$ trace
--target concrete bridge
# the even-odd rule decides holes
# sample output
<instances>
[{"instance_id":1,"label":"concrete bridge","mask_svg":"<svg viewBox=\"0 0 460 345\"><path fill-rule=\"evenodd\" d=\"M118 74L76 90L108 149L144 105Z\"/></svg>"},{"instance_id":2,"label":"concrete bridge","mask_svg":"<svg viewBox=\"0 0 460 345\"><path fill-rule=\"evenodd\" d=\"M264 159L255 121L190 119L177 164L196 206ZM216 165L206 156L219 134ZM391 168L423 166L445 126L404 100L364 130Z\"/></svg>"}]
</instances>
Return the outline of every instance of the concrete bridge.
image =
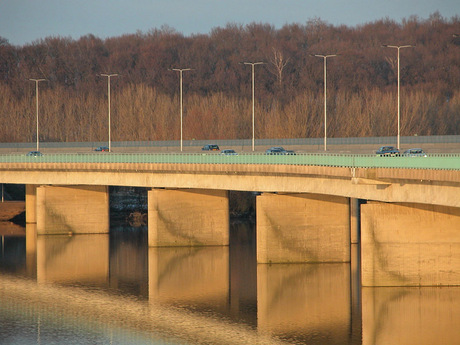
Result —
<instances>
[{"instance_id":1,"label":"concrete bridge","mask_svg":"<svg viewBox=\"0 0 460 345\"><path fill-rule=\"evenodd\" d=\"M369 155L303 154L288 156L269 156L258 154L227 156L216 154L53 154L40 157L29 157L21 155L0 155L0 183L26 184L26 222L35 225L38 234L54 234L107 233L109 229L108 185L148 187L148 233L149 247L229 245L228 190L261 192L256 199L257 231L257 262L262 263L327 262L350 262L350 243L361 243L362 285L370 286L460 285L460 155L434 155L427 157L377 157Z\"/></svg>"}]
</instances>

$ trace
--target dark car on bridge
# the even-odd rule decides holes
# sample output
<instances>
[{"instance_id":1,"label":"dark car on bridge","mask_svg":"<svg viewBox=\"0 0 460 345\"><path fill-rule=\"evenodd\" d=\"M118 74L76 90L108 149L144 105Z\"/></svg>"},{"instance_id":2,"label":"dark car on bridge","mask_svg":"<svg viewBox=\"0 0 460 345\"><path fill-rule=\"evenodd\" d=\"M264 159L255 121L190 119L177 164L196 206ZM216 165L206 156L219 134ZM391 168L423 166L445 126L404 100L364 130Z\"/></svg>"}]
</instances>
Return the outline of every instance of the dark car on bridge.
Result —
<instances>
[{"instance_id":1,"label":"dark car on bridge","mask_svg":"<svg viewBox=\"0 0 460 345\"><path fill-rule=\"evenodd\" d=\"M282 147L272 147L268 149L267 149L265 153L267 155L295 155L295 152L291 150L287 150Z\"/></svg>"},{"instance_id":2,"label":"dark car on bridge","mask_svg":"<svg viewBox=\"0 0 460 345\"><path fill-rule=\"evenodd\" d=\"M231 156L238 155L238 153L232 149L225 149L221 151L221 155Z\"/></svg>"},{"instance_id":3,"label":"dark car on bridge","mask_svg":"<svg viewBox=\"0 0 460 345\"><path fill-rule=\"evenodd\" d=\"M382 157L389 157L398 156L400 155L400 151L394 147L392 146L382 146L376 151L376 155Z\"/></svg>"},{"instance_id":4,"label":"dark car on bridge","mask_svg":"<svg viewBox=\"0 0 460 345\"><path fill-rule=\"evenodd\" d=\"M105 146L100 146L95 149L94 150L94 151L99 152L109 152L109 147Z\"/></svg>"},{"instance_id":5,"label":"dark car on bridge","mask_svg":"<svg viewBox=\"0 0 460 345\"><path fill-rule=\"evenodd\" d=\"M36 157L43 156L43 154L39 151L31 151L29 152L25 155L30 156Z\"/></svg>"},{"instance_id":6,"label":"dark car on bridge","mask_svg":"<svg viewBox=\"0 0 460 345\"><path fill-rule=\"evenodd\" d=\"M414 157L427 157L427 155L426 153L423 149L419 148L412 148L414 149L409 149L405 151L404 150L403 156Z\"/></svg>"},{"instance_id":7,"label":"dark car on bridge","mask_svg":"<svg viewBox=\"0 0 460 345\"><path fill-rule=\"evenodd\" d=\"M220 149L218 145L214 144L208 144L204 146L203 146L202 150L205 151L219 151Z\"/></svg>"}]
</instances>

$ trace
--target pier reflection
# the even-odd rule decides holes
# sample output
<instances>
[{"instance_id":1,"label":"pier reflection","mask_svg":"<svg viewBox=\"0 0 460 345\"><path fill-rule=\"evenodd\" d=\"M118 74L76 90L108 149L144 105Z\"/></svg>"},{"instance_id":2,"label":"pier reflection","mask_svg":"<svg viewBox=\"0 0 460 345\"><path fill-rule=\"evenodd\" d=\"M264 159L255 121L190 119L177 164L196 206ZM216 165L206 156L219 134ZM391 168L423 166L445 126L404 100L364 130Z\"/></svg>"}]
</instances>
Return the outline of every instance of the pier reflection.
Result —
<instances>
[{"instance_id":1,"label":"pier reflection","mask_svg":"<svg viewBox=\"0 0 460 345\"><path fill-rule=\"evenodd\" d=\"M229 256L228 247L217 246L217 247L174 247L149 248L149 297L152 302L157 302L180 306L186 305L191 306L195 309L208 308L223 311L227 309L229 298Z\"/></svg>"},{"instance_id":2,"label":"pier reflection","mask_svg":"<svg viewBox=\"0 0 460 345\"><path fill-rule=\"evenodd\" d=\"M26 259L27 271L30 276L35 276L38 282L55 282L63 284L106 286L109 280L109 234L98 234L71 236L59 235L44 235L36 236L36 224L27 224L26 231Z\"/></svg>"},{"instance_id":3,"label":"pier reflection","mask_svg":"<svg viewBox=\"0 0 460 345\"><path fill-rule=\"evenodd\" d=\"M106 291L108 298L120 299L120 305L126 295L142 305L142 311L148 304L151 312L160 307L173 306L172 310L191 310L202 316L213 316L257 331L258 336L268 335L272 338L300 344L349 344L353 345L398 344L460 344L460 334L458 324L460 317L460 287L387 287L361 288L359 284L359 245L352 245L351 263L315 264L256 264L254 229L241 224L231 229L230 246L202 247L179 247L147 248L147 229L113 228L110 234L64 236L36 235L34 224L27 224L25 236L5 237L0 264L12 275L34 277L38 283L52 282L53 288L77 286L83 300L93 293L95 287L99 293ZM6 274L0 284L13 284ZM142 315L133 313L131 321L135 324L137 318L142 319ZM87 320L83 317L75 322L84 324ZM39 284L36 289L45 288L45 284ZM61 313L65 314L67 308L63 307Z\"/></svg>"},{"instance_id":4,"label":"pier reflection","mask_svg":"<svg viewBox=\"0 0 460 345\"><path fill-rule=\"evenodd\" d=\"M351 315L350 265L339 263L341 264L292 264L258 265L257 275L258 329L278 336L282 338L296 339L298 341L304 341L309 344L330 344L341 343L350 337Z\"/></svg>"},{"instance_id":5,"label":"pier reflection","mask_svg":"<svg viewBox=\"0 0 460 345\"><path fill-rule=\"evenodd\" d=\"M372 288L362 287L363 345L392 344L415 344L419 345L442 344L460 344L460 287L376 287Z\"/></svg>"}]
</instances>

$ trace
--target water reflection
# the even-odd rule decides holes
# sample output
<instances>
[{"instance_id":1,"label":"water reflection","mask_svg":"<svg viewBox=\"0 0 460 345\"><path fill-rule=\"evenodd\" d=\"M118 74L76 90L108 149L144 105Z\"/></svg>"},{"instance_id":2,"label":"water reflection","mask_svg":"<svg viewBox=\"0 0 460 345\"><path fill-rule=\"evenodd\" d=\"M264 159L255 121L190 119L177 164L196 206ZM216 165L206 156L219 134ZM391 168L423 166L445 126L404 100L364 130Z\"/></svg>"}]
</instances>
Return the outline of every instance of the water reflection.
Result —
<instances>
[{"instance_id":1,"label":"water reflection","mask_svg":"<svg viewBox=\"0 0 460 345\"><path fill-rule=\"evenodd\" d=\"M370 288L364 287L362 291L363 319L363 345L386 344L415 344L420 345L443 344L460 344L460 287L384 287Z\"/></svg>"},{"instance_id":2,"label":"water reflection","mask_svg":"<svg viewBox=\"0 0 460 345\"><path fill-rule=\"evenodd\" d=\"M48 236L37 236L36 248L37 252L36 260L37 264L37 282L55 282L75 285L79 284L90 285L103 286L107 284L109 276L109 236L106 234L93 234L91 235L65 236L60 235Z\"/></svg>"},{"instance_id":3,"label":"water reflection","mask_svg":"<svg viewBox=\"0 0 460 345\"><path fill-rule=\"evenodd\" d=\"M277 265L259 265L257 270L258 284L258 326L260 330L266 330L285 338L292 338L310 344L340 343L349 338L351 325L350 276L349 265L339 264L281 264Z\"/></svg>"},{"instance_id":4,"label":"water reflection","mask_svg":"<svg viewBox=\"0 0 460 345\"><path fill-rule=\"evenodd\" d=\"M231 226L230 246L202 247L147 248L147 227L112 226L110 235L37 236L33 225L27 224L27 237L2 237L2 253L0 263L0 344L4 338L11 344L59 343L166 344L221 344L352 344L460 344L460 287L406 288L360 288L359 283L359 245L352 245L352 263L257 265L254 224L236 223Z\"/></svg>"}]
</instances>

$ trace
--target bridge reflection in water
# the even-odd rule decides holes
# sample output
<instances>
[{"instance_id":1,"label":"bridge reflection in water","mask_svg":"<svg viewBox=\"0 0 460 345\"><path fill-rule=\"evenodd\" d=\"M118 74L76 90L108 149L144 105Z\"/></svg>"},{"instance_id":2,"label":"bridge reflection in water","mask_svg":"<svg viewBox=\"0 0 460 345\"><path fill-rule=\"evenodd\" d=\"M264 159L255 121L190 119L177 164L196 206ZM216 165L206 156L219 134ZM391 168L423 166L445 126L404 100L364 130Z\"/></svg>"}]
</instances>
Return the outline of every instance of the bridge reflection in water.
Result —
<instances>
[{"instance_id":1,"label":"bridge reflection in water","mask_svg":"<svg viewBox=\"0 0 460 345\"><path fill-rule=\"evenodd\" d=\"M254 229L246 224L232 225L230 246L201 247L147 248L146 230L112 230L111 234L64 236L34 235L34 224L27 224L26 269L28 274L35 277L40 287L45 283L82 287L89 294L85 298L91 300L91 292L95 287L100 291L118 291L149 302L151 311L159 305L176 307L207 317L211 315L224 323L229 319L246 326L273 341L313 344L431 344L435 343L450 344L460 343L460 287L359 287L359 245L352 246L352 263L312 264L256 264ZM0 280L0 300L8 297L4 282ZM88 323L87 315L79 321ZM179 323L175 331L181 333ZM130 315L134 319L143 315Z\"/></svg>"}]
</instances>

